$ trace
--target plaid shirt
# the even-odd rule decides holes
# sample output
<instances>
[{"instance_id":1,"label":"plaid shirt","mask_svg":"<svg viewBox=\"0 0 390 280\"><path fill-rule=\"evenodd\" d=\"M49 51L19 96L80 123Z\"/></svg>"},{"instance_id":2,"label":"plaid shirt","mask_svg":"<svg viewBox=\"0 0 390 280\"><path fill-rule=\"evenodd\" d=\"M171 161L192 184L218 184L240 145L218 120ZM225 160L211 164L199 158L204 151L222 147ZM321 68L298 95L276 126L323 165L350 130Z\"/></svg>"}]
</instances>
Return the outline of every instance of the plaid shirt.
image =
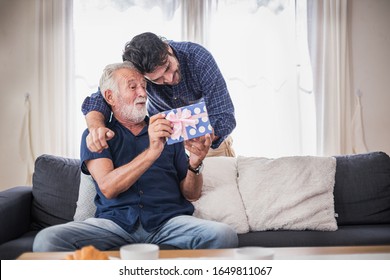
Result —
<instances>
[{"instance_id":1,"label":"plaid shirt","mask_svg":"<svg viewBox=\"0 0 390 280\"><path fill-rule=\"evenodd\" d=\"M215 61L210 52L203 47L197 44L189 42L178 42L168 41L169 44L173 50L179 62L181 75L181 80L179 84L175 85L157 85L147 81L148 103L148 109L149 115L153 115L159 112L184 106L193 104L201 101L205 101L210 121L216 135L220 137L217 141L213 142L212 148L217 148L230 133L232 132L236 125L234 113L234 107L227 88L226 83ZM107 121L110 117L111 111L99 91L84 99L82 106L82 111L84 115L91 111L98 111L104 114Z\"/></svg>"}]
</instances>

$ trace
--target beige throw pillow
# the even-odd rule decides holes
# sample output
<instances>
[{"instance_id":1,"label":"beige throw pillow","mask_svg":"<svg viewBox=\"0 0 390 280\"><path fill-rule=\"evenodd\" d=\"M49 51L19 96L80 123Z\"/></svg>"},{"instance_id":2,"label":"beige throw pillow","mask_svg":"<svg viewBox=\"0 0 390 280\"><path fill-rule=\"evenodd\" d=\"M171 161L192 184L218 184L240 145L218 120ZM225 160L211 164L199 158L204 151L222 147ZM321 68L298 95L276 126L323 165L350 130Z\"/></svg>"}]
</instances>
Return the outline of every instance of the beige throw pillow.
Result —
<instances>
[{"instance_id":1,"label":"beige throw pillow","mask_svg":"<svg viewBox=\"0 0 390 280\"><path fill-rule=\"evenodd\" d=\"M273 159L250 157L238 157L237 162L238 174L238 185L242 197L251 231L282 230L306 230L333 231L337 229L334 208L334 198L333 193L335 178L336 159L332 157L316 157L302 156L300 157L285 157Z\"/></svg>"},{"instance_id":2,"label":"beige throw pillow","mask_svg":"<svg viewBox=\"0 0 390 280\"><path fill-rule=\"evenodd\" d=\"M228 157L207 157L204 161L203 179L204 181L202 195L198 201L193 202L195 209L194 216L199 218L221 222L229 225L236 230L237 233L245 233L249 231L249 227L243 203L237 187L237 179L236 158Z\"/></svg>"}]
</instances>

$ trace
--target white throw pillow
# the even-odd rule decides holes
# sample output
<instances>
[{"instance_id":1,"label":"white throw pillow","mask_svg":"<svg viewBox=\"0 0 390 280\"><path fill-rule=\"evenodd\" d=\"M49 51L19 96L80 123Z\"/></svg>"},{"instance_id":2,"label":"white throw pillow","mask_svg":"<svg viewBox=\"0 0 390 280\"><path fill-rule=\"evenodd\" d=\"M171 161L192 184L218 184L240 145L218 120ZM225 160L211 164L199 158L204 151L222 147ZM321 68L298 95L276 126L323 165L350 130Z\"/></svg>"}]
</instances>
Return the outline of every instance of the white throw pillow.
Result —
<instances>
[{"instance_id":1,"label":"white throw pillow","mask_svg":"<svg viewBox=\"0 0 390 280\"><path fill-rule=\"evenodd\" d=\"M335 218L333 189L335 181L336 159L332 157L324 157L296 156L273 159L250 157L238 157L237 162L238 176L238 185L242 197L251 231L283 230L305 230L332 231L337 230L337 223Z\"/></svg>"},{"instance_id":2,"label":"white throw pillow","mask_svg":"<svg viewBox=\"0 0 390 280\"><path fill-rule=\"evenodd\" d=\"M96 195L96 191L94 182L92 177L81 172L80 182L79 193L76 209L74 216L74 221L83 221L88 218L95 216L96 208L94 201Z\"/></svg>"},{"instance_id":3,"label":"white throw pillow","mask_svg":"<svg viewBox=\"0 0 390 280\"><path fill-rule=\"evenodd\" d=\"M195 209L194 216L199 218L221 222L229 225L236 230L237 233L245 233L249 231L249 227L243 203L237 187L237 177L236 158L228 157L208 157L204 159L203 180L204 180L202 194L199 200L193 202Z\"/></svg>"}]
</instances>

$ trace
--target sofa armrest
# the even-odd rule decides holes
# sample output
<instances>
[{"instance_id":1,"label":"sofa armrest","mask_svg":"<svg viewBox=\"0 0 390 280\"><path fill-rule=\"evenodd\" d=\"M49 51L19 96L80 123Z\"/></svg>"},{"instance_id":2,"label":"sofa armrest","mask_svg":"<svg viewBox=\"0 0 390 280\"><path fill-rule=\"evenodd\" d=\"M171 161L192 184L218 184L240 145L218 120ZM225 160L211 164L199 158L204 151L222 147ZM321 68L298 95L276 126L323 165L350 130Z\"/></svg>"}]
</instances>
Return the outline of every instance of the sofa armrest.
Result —
<instances>
[{"instance_id":1,"label":"sofa armrest","mask_svg":"<svg viewBox=\"0 0 390 280\"><path fill-rule=\"evenodd\" d=\"M30 229L31 219L32 190L33 188L26 186L21 186L15 187L0 192L0 245L8 241L17 238L25 233Z\"/></svg>"}]
</instances>

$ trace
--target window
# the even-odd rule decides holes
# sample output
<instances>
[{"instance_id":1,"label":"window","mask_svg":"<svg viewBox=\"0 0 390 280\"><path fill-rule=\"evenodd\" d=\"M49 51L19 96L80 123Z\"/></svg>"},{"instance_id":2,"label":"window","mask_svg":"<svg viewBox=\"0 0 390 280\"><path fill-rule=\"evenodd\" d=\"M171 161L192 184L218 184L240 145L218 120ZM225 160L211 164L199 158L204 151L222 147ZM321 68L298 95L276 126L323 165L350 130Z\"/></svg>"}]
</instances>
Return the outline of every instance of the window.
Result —
<instances>
[{"instance_id":1,"label":"window","mask_svg":"<svg viewBox=\"0 0 390 280\"><path fill-rule=\"evenodd\" d=\"M104 67L108 64L122 61L122 52L126 42L136 35L148 31L176 40L181 40L181 30L180 26L181 16L181 12L178 2L174 1L169 4L163 5L158 1L140 1L140 5L133 4L129 1L121 0L79 0L74 2L73 20L74 24L75 76L75 85L77 98L74 113L79 117L76 125L77 133L74 139L69 140L75 143L72 156L79 157L79 148L81 136L86 127L85 119L81 112L81 106L84 98L97 91L100 77Z\"/></svg>"},{"instance_id":2,"label":"window","mask_svg":"<svg viewBox=\"0 0 390 280\"><path fill-rule=\"evenodd\" d=\"M274 157L288 155L315 154L315 121L313 96L310 92L311 88L311 74L309 64L305 29L306 1L298 0L245 0L239 1L229 0L207 1L197 16L183 10L183 1L144 1L104 0L98 1L80 0L74 2L74 16L76 93L78 97L77 113L80 117L78 125L79 136L75 140L75 155L78 156L78 150L81 134L85 127L85 121L80 111L81 104L85 97L96 91L102 70L107 64L120 61L124 44L134 36L145 31L150 31L173 40L182 40L184 26L188 27L188 19L203 17L203 22L207 22L202 41L215 57L228 85L236 110L237 127L233 133L234 147L238 155Z\"/></svg>"},{"instance_id":3,"label":"window","mask_svg":"<svg viewBox=\"0 0 390 280\"><path fill-rule=\"evenodd\" d=\"M274 157L292 155L315 154L315 130L314 97L310 94L311 84L311 79L305 27L306 1L222 1L218 2L211 20L208 38L208 47L215 57L227 82L236 110L237 127L233 133L234 146L238 154L248 156L259 156Z\"/></svg>"}]
</instances>

